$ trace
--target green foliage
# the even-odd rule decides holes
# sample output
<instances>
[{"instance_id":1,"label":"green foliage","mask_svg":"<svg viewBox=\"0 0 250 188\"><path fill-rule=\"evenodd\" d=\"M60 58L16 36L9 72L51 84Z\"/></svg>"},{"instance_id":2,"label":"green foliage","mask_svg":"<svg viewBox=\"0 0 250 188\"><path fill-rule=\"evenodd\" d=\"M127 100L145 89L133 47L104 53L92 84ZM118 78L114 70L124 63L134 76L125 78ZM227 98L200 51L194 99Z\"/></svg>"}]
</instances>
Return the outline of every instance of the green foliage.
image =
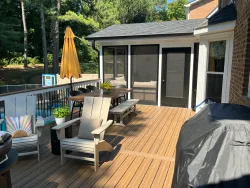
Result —
<instances>
[{"instance_id":1,"label":"green foliage","mask_svg":"<svg viewBox=\"0 0 250 188\"><path fill-rule=\"evenodd\" d=\"M159 13L158 9L165 4L166 6L167 1L165 0L118 0L118 8L120 20L121 23L141 23L146 22L157 21L158 19L158 13Z\"/></svg>"},{"instance_id":2,"label":"green foliage","mask_svg":"<svg viewBox=\"0 0 250 188\"><path fill-rule=\"evenodd\" d=\"M1 6L0 13L0 58L1 58L9 56L9 52L17 51L19 52L21 51L23 46L21 41L22 37L22 32L20 14L18 13L20 9L20 2L18 1L1 0L0 3L0 8Z\"/></svg>"},{"instance_id":3,"label":"green foliage","mask_svg":"<svg viewBox=\"0 0 250 188\"><path fill-rule=\"evenodd\" d=\"M184 5L188 3L188 1L186 0L177 0L173 1L174 2L168 4L167 15L167 20L182 20L186 19L186 15L184 7Z\"/></svg>"},{"instance_id":4,"label":"green foliage","mask_svg":"<svg viewBox=\"0 0 250 188\"><path fill-rule=\"evenodd\" d=\"M61 7L60 16L56 17L56 0L43 0L43 7L44 12L48 55L48 63L52 64L53 57L52 52L53 37L52 30L52 24L56 18L60 21L59 26L59 51L61 51L63 46L65 28L70 25L75 35L81 38L81 40L75 39L76 48L83 73L98 73L98 55L84 38L88 35L114 24L152 22L156 21L175 20L185 19L184 3L185 5L188 0L175 0L171 3L167 4L167 0L76 0L61 0ZM0 10L0 68L9 64L23 64L23 30L21 14L20 1L2 0L0 2L0 7L5 7ZM25 0L25 10L28 32L28 61L32 64L43 62L43 54L40 15L41 0Z\"/></svg>"},{"instance_id":5,"label":"green foliage","mask_svg":"<svg viewBox=\"0 0 250 188\"><path fill-rule=\"evenodd\" d=\"M70 114L70 110L69 106L61 106L63 107L54 108L52 112L52 113L55 118L63 118L69 115Z\"/></svg>"},{"instance_id":6,"label":"green foliage","mask_svg":"<svg viewBox=\"0 0 250 188\"><path fill-rule=\"evenodd\" d=\"M118 1L116 0L112 1L108 0L99 0L96 5L96 9L95 18L96 20L99 24L100 29L101 29L105 28L114 24L118 24L120 23L119 18L118 6Z\"/></svg>"},{"instance_id":7,"label":"green foliage","mask_svg":"<svg viewBox=\"0 0 250 188\"><path fill-rule=\"evenodd\" d=\"M101 89L111 90L112 88L112 84L109 82L103 82L105 83L101 83L100 86Z\"/></svg>"},{"instance_id":8,"label":"green foliage","mask_svg":"<svg viewBox=\"0 0 250 188\"><path fill-rule=\"evenodd\" d=\"M48 64L51 65L52 65L53 59L53 54L49 53L47 55Z\"/></svg>"},{"instance_id":9,"label":"green foliage","mask_svg":"<svg viewBox=\"0 0 250 188\"><path fill-rule=\"evenodd\" d=\"M59 20L64 22L68 22L70 23L75 22L82 25L86 26L91 27L96 30L99 26L100 25L96 22L95 22L93 18L85 18L83 15L79 14L76 13L71 11L67 11L65 14L58 17Z\"/></svg>"},{"instance_id":10,"label":"green foliage","mask_svg":"<svg viewBox=\"0 0 250 188\"><path fill-rule=\"evenodd\" d=\"M7 58L2 58L4 59L0 59L0 67L6 67L7 66L9 62Z\"/></svg>"},{"instance_id":11,"label":"green foliage","mask_svg":"<svg viewBox=\"0 0 250 188\"><path fill-rule=\"evenodd\" d=\"M90 74L97 74L98 72L98 64L97 62L94 62L90 63L84 63L80 64L81 68L81 73Z\"/></svg>"},{"instance_id":12,"label":"green foliage","mask_svg":"<svg viewBox=\"0 0 250 188\"><path fill-rule=\"evenodd\" d=\"M27 58L30 64L32 65L41 64L41 61L40 61L38 56L35 57L31 58L33 57L29 57Z\"/></svg>"},{"instance_id":13,"label":"green foliage","mask_svg":"<svg viewBox=\"0 0 250 188\"><path fill-rule=\"evenodd\" d=\"M90 46L88 41L83 38L85 37L82 37L81 40L77 39L75 39L75 42L77 50L79 61L79 62L83 64L85 63L89 63L98 62L98 55L96 51L95 52L91 46Z\"/></svg>"},{"instance_id":14,"label":"green foliage","mask_svg":"<svg viewBox=\"0 0 250 188\"><path fill-rule=\"evenodd\" d=\"M16 56L18 57L14 57L10 59L10 63L8 64L15 65L19 65L23 64L24 58L23 56Z\"/></svg>"}]
</instances>

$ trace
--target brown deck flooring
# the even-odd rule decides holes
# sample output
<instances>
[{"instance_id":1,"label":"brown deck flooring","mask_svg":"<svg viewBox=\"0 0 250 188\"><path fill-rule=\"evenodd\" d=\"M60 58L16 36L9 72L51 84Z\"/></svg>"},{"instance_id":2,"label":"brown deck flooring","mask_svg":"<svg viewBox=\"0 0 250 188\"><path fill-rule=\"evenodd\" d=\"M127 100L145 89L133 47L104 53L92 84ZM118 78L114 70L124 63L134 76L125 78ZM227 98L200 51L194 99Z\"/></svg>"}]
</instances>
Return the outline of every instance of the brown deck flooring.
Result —
<instances>
[{"instance_id":1,"label":"brown deck flooring","mask_svg":"<svg viewBox=\"0 0 250 188\"><path fill-rule=\"evenodd\" d=\"M12 181L13 187L47 187L51 188L54 187L81 187L85 188L92 187L162 187L170 187L174 169L174 162L175 148L179 132L183 123L193 115L193 111L182 108L175 108L138 105L139 114L132 117L125 128L116 126L112 126L107 133L106 139L116 148L111 155L107 153L101 154L101 161L103 161L99 170L95 173L92 165L80 160L68 159L67 163L63 166L60 165L60 156L50 154L49 133L46 129L42 137L41 152L41 160L38 164L36 156L31 156L21 157L11 171Z\"/></svg>"}]
</instances>

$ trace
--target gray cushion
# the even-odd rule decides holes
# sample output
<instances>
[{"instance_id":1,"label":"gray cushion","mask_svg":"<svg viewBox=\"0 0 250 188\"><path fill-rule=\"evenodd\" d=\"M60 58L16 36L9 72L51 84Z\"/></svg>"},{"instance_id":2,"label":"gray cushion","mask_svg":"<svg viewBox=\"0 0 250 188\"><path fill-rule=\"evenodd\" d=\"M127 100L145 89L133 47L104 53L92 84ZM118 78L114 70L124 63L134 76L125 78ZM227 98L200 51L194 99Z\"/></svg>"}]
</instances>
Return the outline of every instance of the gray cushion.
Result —
<instances>
[{"instance_id":1,"label":"gray cushion","mask_svg":"<svg viewBox=\"0 0 250 188\"><path fill-rule=\"evenodd\" d=\"M94 130L100 127L102 123L103 120L101 119L91 119L82 117L81 120L78 136L78 138L85 139L94 139L94 136L90 133Z\"/></svg>"}]
</instances>

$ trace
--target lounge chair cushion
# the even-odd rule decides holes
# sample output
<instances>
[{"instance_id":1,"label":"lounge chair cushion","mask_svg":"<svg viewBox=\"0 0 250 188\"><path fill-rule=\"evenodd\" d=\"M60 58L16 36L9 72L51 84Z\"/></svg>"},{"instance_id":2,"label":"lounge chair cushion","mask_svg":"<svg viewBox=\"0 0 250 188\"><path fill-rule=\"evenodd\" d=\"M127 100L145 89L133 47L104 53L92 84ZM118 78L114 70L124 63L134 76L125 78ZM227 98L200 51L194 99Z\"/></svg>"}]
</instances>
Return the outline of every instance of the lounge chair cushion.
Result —
<instances>
[{"instance_id":1,"label":"lounge chair cushion","mask_svg":"<svg viewBox=\"0 0 250 188\"><path fill-rule=\"evenodd\" d=\"M13 138L16 137L23 137L31 135L32 133L31 124L32 126L32 116L30 115L24 115L26 116L12 117L6 116L6 124L7 132L8 132L13 135L12 136Z\"/></svg>"},{"instance_id":2,"label":"lounge chair cushion","mask_svg":"<svg viewBox=\"0 0 250 188\"><path fill-rule=\"evenodd\" d=\"M83 139L88 139L93 140L94 138L92 134L90 133L94 130L100 127L102 123L103 120L101 119L91 119L83 117L82 116L81 120L78 136L78 138Z\"/></svg>"}]
</instances>

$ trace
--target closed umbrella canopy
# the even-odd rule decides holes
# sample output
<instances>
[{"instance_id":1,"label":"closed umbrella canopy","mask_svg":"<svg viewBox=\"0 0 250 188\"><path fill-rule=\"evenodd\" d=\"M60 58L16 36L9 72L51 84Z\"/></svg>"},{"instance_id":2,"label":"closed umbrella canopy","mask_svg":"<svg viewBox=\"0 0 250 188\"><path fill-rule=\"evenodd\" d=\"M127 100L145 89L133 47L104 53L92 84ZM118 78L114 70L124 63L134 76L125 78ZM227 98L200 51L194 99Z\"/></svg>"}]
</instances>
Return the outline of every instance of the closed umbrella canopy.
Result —
<instances>
[{"instance_id":1,"label":"closed umbrella canopy","mask_svg":"<svg viewBox=\"0 0 250 188\"><path fill-rule=\"evenodd\" d=\"M64 41L62 57L61 63L60 76L62 79L66 77L68 78L72 78L72 77L76 78L80 78L81 76L80 66L76 49L74 41L75 36L70 27L67 27L65 31Z\"/></svg>"}]
</instances>

